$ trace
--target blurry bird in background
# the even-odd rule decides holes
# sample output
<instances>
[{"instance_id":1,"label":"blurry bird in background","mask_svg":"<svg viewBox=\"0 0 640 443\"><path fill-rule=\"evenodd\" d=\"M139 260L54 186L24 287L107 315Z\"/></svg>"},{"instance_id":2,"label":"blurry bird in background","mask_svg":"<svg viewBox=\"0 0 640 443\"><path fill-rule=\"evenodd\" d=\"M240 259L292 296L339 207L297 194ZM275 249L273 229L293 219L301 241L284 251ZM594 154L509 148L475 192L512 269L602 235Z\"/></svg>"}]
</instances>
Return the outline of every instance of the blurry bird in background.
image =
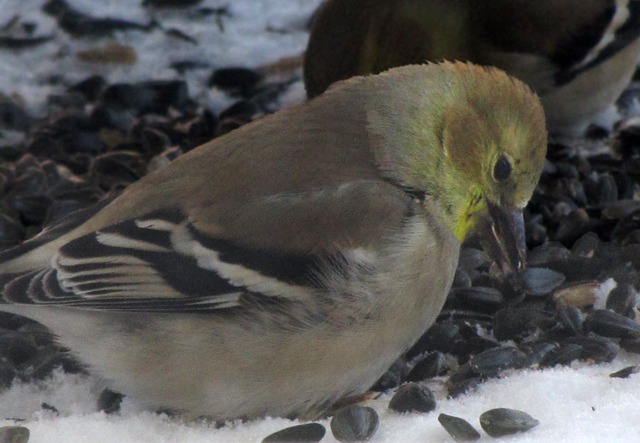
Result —
<instances>
[{"instance_id":1,"label":"blurry bird in background","mask_svg":"<svg viewBox=\"0 0 640 443\"><path fill-rule=\"evenodd\" d=\"M309 98L318 95L336 81L356 75L381 72L391 67L428 61L461 60L498 67L527 83L540 97L545 110L550 135L565 136L580 136L589 124L609 109L629 83L635 70L640 49L640 0L328 0L316 11L304 63L304 80Z\"/></svg>"}]
</instances>

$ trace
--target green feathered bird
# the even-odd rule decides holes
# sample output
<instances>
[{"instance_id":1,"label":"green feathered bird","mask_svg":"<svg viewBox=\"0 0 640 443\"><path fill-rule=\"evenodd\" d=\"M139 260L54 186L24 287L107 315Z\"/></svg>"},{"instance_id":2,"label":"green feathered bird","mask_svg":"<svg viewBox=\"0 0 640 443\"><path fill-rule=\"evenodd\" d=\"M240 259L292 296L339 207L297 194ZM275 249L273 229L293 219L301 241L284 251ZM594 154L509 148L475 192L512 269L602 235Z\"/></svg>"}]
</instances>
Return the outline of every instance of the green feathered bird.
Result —
<instances>
[{"instance_id":1,"label":"green feathered bird","mask_svg":"<svg viewBox=\"0 0 640 443\"><path fill-rule=\"evenodd\" d=\"M206 416L221 420L269 415L311 417L320 413L341 397L364 392L423 334L440 312L453 280L461 242L473 231L482 231L504 270L522 268L525 254L522 213L538 180L546 151L545 121L539 100L525 85L500 71L457 62L396 68L379 75L349 79L312 100L255 121L199 147L132 184L116 199L74 214L24 244L0 254L0 310L26 316L46 325L90 370L104 378L112 388L154 408L167 408L193 417Z\"/></svg>"}]
</instances>

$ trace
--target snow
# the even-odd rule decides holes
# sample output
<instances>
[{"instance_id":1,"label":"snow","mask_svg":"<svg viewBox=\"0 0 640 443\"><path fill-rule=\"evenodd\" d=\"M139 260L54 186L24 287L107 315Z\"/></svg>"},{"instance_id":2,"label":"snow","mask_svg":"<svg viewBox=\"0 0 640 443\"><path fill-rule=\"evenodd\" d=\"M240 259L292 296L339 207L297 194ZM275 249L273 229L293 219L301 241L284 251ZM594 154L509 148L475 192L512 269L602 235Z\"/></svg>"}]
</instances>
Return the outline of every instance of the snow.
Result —
<instances>
[{"instance_id":1,"label":"snow","mask_svg":"<svg viewBox=\"0 0 640 443\"><path fill-rule=\"evenodd\" d=\"M31 109L42 107L48 95L98 72L111 82L177 78L176 72L168 67L167 60L186 59L207 62L211 67L186 74L191 94L217 111L230 102L229 98L206 87L206 79L213 68L228 66L255 66L298 54L304 50L307 38L306 23L320 0L209 0L199 5L215 8L228 6L229 17L222 17L223 28L212 15L205 19L190 17L188 10L158 10L153 13L166 28L174 27L197 39L198 45L167 37L160 29L150 32L117 32L114 41L134 46L139 59L134 65L98 65L79 61L74 54L83 49L104 45L104 40L71 38L58 28L53 19L40 11L43 0L0 0L0 27L15 15L38 24L36 35L56 35L56 41L22 51L3 50L0 54L0 94L19 97ZM640 395L640 373L625 379L609 378L609 374L626 366L640 364L640 356L623 353L613 363L600 365L578 364L571 367L514 372L482 384L478 390L454 400L444 398L441 379L430 382L438 398L437 410L428 414L398 414L387 411L388 394L369 403L380 413L381 425L372 441L380 443L406 441L451 442L451 438L437 421L438 413L445 413L465 418L480 430L478 416L489 408L504 407L522 409L539 420L541 425L526 433L500 438L500 442L628 442L640 440L640 423L637 412ZM269 418L245 423L235 422L218 429L208 422L189 422L144 410L133 399L125 398L119 413L113 415L97 412L96 401L103 387L100 381L88 375L68 375L57 372L49 380L28 384L16 383L0 394L0 417L20 418L25 421L0 420L0 425L20 424L30 428L32 443L59 442L125 443L130 442L258 442L271 433L296 423L285 419ZM68 0L78 10L100 17L112 16L146 24L150 14L131 0L96 1L92 0ZM304 91L299 81L286 96L285 102L299 101ZM51 73L65 73L57 83L48 82ZM43 402L55 406L59 414L41 408ZM328 432L322 442L334 442L325 419ZM481 441L494 441L484 433Z\"/></svg>"},{"instance_id":2,"label":"snow","mask_svg":"<svg viewBox=\"0 0 640 443\"><path fill-rule=\"evenodd\" d=\"M640 373L625 379L610 378L609 374L627 366L640 364L640 355L622 353L613 363L594 365L582 363L569 367L511 372L481 385L478 390L456 399L445 399L441 379L429 382L437 397L437 410L426 414L397 414L387 409L390 393L366 404L376 409L380 417L380 427L371 442L388 443L419 441L434 443L453 441L436 419L442 413L463 417L480 430L478 416L491 408L505 407L523 410L540 421L540 425L525 433L499 438L503 443L550 442L636 442L640 437L640 423L637 412L640 395ZM111 415L96 411L96 403L102 384L91 376L58 374L39 384L15 384L0 396L0 417L22 418L26 421L0 420L0 426L18 424L29 427L31 434L30 443L77 442L108 443L173 442L180 441L211 443L258 442L271 433L299 423L281 418L267 418L244 423L240 422L229 423L220 428L209 422L187 422L141 409L134 400L125 397L119 413ZM327 431L322 443L337 442L331 434L328 420L321 420ZM59 410L59 414L40 408L43 401ZM481 431L481 442L496 441Z\"/></svg>"}]
</instances>

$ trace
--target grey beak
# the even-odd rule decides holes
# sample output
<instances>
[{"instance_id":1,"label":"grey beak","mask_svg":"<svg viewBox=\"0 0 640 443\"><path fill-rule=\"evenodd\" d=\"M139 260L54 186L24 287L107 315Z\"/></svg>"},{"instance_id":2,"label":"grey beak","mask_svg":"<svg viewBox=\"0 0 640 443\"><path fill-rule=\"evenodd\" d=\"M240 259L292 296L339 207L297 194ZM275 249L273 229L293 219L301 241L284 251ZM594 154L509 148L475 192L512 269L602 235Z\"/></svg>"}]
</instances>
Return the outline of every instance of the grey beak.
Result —
<instances>
[{"instance_id":1,"label":"grey beak","mask_svg":"<svg viewBox=\"0 0 640 443\"><path fill-rule=\"evenodd\" d=\"M526 248L524 223L522 210L509 208L505 209L491 203L487 202L489 213L489 217L483 221L483 225L481 231L482 242L486 252L495 260L504 274L507 275L523 270L526 265Z\"/></svg>"}]
</instances>

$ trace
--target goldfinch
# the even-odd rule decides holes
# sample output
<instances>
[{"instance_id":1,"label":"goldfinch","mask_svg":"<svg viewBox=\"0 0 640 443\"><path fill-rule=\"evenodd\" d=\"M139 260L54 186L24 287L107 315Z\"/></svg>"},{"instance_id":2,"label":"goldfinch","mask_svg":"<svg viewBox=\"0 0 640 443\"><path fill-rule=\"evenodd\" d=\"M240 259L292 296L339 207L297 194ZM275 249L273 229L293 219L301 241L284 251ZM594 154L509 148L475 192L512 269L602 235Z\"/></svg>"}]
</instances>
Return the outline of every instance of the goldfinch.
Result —
<instances>
[{"instance_id":1,"label":"goldfinch","mask_svg":"<svg viewBox=\"0 0 640 443\"><path fill-rule=\"evenodd\" d=\"M304 78L309 97L317 96L335 81L357 75L380 72L395 66L431 61L464 60L479 64L496 66L527 83L540 97L546 113L548 129L553 136L580 136L589 123L609 109L629 83L636 68L640 51L640 0L328 0L316 11L304 63Z\"/></svg>"},{"instance_id":2,"label":"goldfinch","mask_svg":"<svg viewBox=\"0 0 640 443\"><path fill-rule=\"evenodd\" d=\"M436 318L452 283L461 243L472 231L483 232L506 271L523 267L525 253L522 212L539 178L547 145L542 105L528 87L500 71L461 63L403 66L375 76L357 77L340 83L317 98L257 120L193 150L129 186L119 197L73 215L22 245L0 255L1 310L29 317L49 327L72 352L118 391L152 407L162 407L193 417L205 416L220 420L265 416L314 417L343 396L360 393L369 388Z\"/></svg>"}]
</instances>

